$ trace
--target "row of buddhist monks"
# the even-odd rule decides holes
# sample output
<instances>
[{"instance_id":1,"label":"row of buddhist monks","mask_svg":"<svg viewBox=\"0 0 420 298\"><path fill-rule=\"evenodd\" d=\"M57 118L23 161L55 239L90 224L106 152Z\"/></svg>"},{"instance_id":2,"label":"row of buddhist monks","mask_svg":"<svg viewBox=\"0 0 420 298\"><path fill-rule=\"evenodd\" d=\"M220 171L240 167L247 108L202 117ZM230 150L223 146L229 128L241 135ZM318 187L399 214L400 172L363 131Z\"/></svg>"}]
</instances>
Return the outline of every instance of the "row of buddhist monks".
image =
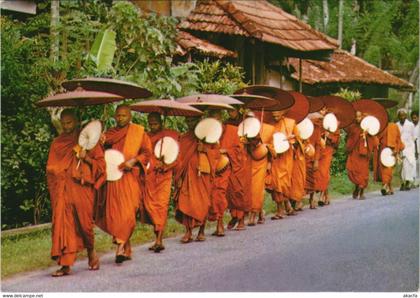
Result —
<instances>
[{"instance_id":1,"label":"row of buddhist monks","mask_svg":"<svg viewBox=\"0 0 420 298\"><path fill-rule=\"evenodd\" d=\"M322 118L329 111L325 108L308 116L314 124L314 132L308 140L301 140L295 120L285 117L287 110L271 112L276 124L262 124L259 136L249 140L238 137L238 124L244 119L238 110L229 111L230 119L223 124L223 132L218 144L209 144L199 141L193 132L200 117L186 117L187 131L182 134L172 130L164 129L160 115L153 113L148 115L149 132L142 126L131 122L132 114L129 106L123 105L117 107L114 117L117 125L104 133L94 148L87 151L78 147L79 121L72 110L64 110L61 114L62 133L52 143L47 164L47 177L52 209L52 247L51 254L61 267L52 274L57 277L70 274L78 252L87 248L89 270L99 270L99 259L94 248L94 224L111 235L116 246L116 263L120 264L132 258L130 238L136 226L136 220L138 213L142 223L153 224L156 240L150 250L157 252L163 251L163 232L167 220L170 198L174 199L176 220L185 226L185 233L180 242L185 243L193 242L193 229L199 228L195 241L204 241L206 221L217 221L215 236L225 236L223 218L226 211L231 213L227 229L245 230L245 219L248 215L248 227L265 222L263 207L265 190L269 192L278 207L271 220L281 219L286 215L294 215L303 208L303 196L309 193L310 209L316 209L315 192L320 193L318 206L331 204L328 194L331 161L339 143L340 132L330 133L322 127ZM404 148L391 122L378 138L370 136L360 128L362 113L358 112L355 121L347 130L346 149L348 153L347 168L349 179L356 185L352 197L363 199L369 176L369 155L381 146L391 147L397 152ZM152 151L156 142L166 135L179 141L179 156L174 163L167 165L156 158ZM120 180L107 181L104 149L115 149L123 153L125 160L119 167L124 173ZM291 146L285 153L277 154L272 142L274 132L283 132ZM386 169L378 165L384 185L391 191L392 169ZM254 154L261 144L265 144L269 154L256 158ZM221 121L223 116L220 110L210 110L208 115ZM226 157L230 160L224 168L217 170L220 160Z\"/></svg>"}]
</instances>

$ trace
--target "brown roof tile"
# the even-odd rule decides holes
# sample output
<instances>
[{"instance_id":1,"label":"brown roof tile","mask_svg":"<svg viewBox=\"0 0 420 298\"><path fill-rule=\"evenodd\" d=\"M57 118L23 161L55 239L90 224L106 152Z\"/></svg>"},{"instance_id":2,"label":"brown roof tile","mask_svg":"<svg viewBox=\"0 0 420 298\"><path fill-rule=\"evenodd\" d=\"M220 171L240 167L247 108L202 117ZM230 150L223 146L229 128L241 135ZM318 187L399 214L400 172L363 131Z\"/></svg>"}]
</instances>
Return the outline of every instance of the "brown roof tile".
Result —
<instances>
[{"instance_id":1,"label":"brown roof tile","mask_svg":"<svg viewBox=\"0 0 420 298\"><path fill-rule=\"evenodd\" d=\"M311 60L302 60L302 82L310 85L326 83L351 83L374 84L384 85L403 90L413 90L414 86L408 82L397 77L373 65L358 57L353 55L346 51L342 50L336 50L333 54L330 62L326 62ZM289 63L297 70L291 76L298 81L299 75L298 71L299 67L299 59L295 58L289 58Z\"/></svg>"},{"instance_id":2,"label":"brown roof tile","mask_svg":"<svg viewBox=\"0 0 420 298\"><path fill-rule=\"evenodd\" d=\"M301 20L264 0L202 0L197 3L196 7L190 14L179 26L183 29L221 33L253 37L265 42L276 44L295 50L300 51L332 50L338 47L337 41L315 30Z\"/></svg>"},{"instance_id":3,"label":"brown roof tile","mask_svg":"<svg viewBox=\"0 0 420 298\"><path fill-rule=\"evenodd\" d=\"M177 43L177 50L178 54L182 56L191 51L195 50L205 55L212 56L220 58L225 57L237 57L237 54L234 52L226 49L222 47L211 43L205 40L198 38L194 36L189 33L183 31L179 31L176 39Z\"/></svg>"}]
</instances>

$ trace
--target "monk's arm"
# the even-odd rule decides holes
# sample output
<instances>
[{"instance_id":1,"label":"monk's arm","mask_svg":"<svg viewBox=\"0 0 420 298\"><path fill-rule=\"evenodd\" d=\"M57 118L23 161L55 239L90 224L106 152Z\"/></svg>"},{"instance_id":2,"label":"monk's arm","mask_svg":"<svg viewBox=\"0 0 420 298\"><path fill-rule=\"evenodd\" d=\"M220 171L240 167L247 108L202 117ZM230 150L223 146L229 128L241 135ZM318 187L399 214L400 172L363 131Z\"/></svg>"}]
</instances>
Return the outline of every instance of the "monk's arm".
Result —
<instances>
[{"instance_id":1,"label":"monk's arm","mask_svg":"<svg viewBox=\"0 0 420 298\"><path fill-rule=\"evenodd\" d=\"M139 151L138 155L136 156L136 160L144 167L148 166L146 165L150 162L153 153L151 140L147 134L144 134L142 144Z\"/></svg>"}]
</instances>

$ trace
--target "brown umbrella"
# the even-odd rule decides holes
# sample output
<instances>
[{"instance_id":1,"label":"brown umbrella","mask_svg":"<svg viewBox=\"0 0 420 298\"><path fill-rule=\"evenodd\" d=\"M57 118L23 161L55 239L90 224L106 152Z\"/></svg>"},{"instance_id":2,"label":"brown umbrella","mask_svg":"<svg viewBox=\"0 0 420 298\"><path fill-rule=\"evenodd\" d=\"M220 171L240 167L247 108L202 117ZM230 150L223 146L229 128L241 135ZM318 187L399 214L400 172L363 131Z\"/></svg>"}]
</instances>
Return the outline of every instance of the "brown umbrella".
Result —
<instances>
[{"instance_id":1,"label":"brown umbrella","mask_svg":"<svg viewBox=\"0 0 420 298\"><path fill-rule=\"evenodd\" d=\"M104 92L92 91L87 91L79 88L74 91L71 91L63 93L59 93L45 98L35 103L38 107L55 107L78 106L83 106L105 104L111 103L117 101L123 100L124 98L118 95Z\"/></svg>"},{"instance_id":2,"label":"brown umbrella","mask_svg":"<svg viewBox=\"0 0 420 298\"><path fill-rule=\"evenodd\" d=\"M230 105L240 105L244 104L240 101L232 97L224 95L214 94L195 94L197 95L192 95L179 98L176 99L176 101L184 103L187 103L191 105L200 105L200 103L209 103L209 104L213 103L218 104L220 103Z\"/></svg>"},{"instance_id":3,"label":"brown umbrella","mask_svg":"<svg viewBox=\"0 0 420 298\"><path fill-rule=\"evenodd\" d=\"M309 109L309 113L312 113L320 111L325 105L323 101L318 97L308 96L306 96L308 100L310 105Z\"/></svg>"},{"instance_id":4,"label":"brown umbrella","mask_svg":"<svg viewBox=\"0 0 420 298\"><path fill-rule=\"evenodd\" d=\"M192 103L185 103L188 104L188 105L201 110L207 110L211 109L216 110L232 110L236 109L232 106L228 104L223 103L211 102L194 102Z\"/></svg>"},{"instance_id":5,"label":"brown umbrella","mask_svg":"<svg viewBox=\"0 0 420 298\"><path fill-rule=\"evenodd\" d=\"M249 94L262 96L270 98L276 100L277 104L273 106L269 107L265 107L264 110L269 111L278 111L286 109L291 107L294 103L294 99L292 95L288 92L276 87L269 86L263 85L255 85L246 87L235 92L235 94L240 94L245 93Z\"/></svg>"},{"instance_id":6,"label":"brown umbrella","mask_svg":"<svg viewBox=\"0 0 420 298\"><path fill-rule=\"evenodd\" d=\"M295 102L294 104L286 114L285 116L293 119L298 123L302 121L307 116L309 112L310 106L308 99L303 94L296 91L291 91L289 92L294 98Z\"/></svg>"},{"instance_id":7,"label":"brown umbrella","mask_svg":"<svg viewBox=\"0 0 420 298\"><path fill-rule=\"evenodd\" d=\"M379 132L386 128L388 121L388 116L386 111L384 107L379 103L373 100L367 99L359 99L361 100L354 101L352 104L355 110L355 111L359 111L363 113L364 114L376 117L379 120L380 124L380 128Z\"/></svg>"},{"instance_id":8,"label":"brown umbrella","mask_svg":"<svg viewBox=\"0 0 420 298\"><path fill-rule=\"evenodd\" d=\"M199 116L203 114L201 111L187 104L181 103L174 100L162 99L158 100L151 100L143 102L136 103L131 105L132 110L139 112L150 113L155 112L165 116Z\"/></svg>"},{"instance_id":9,"label":"brown umbrella","mask_svg":"<svg viewBox=\"0 0 420 298\"><path fill-rule=\"evenodd\" d=\"M244 93L240 94L235 94L230 96L232 97L239 100L243 103L245 107L253 110L257 109L268 108L276 105L277 103L276 101L271 98L266 97L258 95L255 95Z\"/></svg>"},{"instance_id":10,"label":"brown umbrella","mask_svg":"<svg viewBox=\"0 0 420 298\"><path fill-rule=\"evenodd\" d=\"M329 112L334 113L337 118L339 122L338 128L344 128L350 125L353 121L355 117L355 111L352 104L344 98L337 96L330 95L328 96L320 96L319 98L323 101Z\"/></svg>"},{"instance_id":11,"label":"brown umbrella","mask_svg":"<svg viewBox=\"0 0 420 298\"><path fill-rule=\"evenodd\" d=\"M126 99L133 99L146 98L152 96L152 93L148 90L137 85L133 83L120 80L111 79L107 78L98 78L90 77L88 78L80 79L76 79L63 82L62 85L66 90L72 91L80 87L86 90L91 91L98 91L111 93L116 94Z\"/></svg>"},{"instance_id":12,"label":"brown umbrella","mask_svg":"<svg viewBox=\"0 0 420 298\"><path fill-rule=\"evenodd\" d=\"M398 102L396 101L385 98L373 98L374 101L380 104L386 109L392 108L398 105Z\"/></svg>"}]
</instances>

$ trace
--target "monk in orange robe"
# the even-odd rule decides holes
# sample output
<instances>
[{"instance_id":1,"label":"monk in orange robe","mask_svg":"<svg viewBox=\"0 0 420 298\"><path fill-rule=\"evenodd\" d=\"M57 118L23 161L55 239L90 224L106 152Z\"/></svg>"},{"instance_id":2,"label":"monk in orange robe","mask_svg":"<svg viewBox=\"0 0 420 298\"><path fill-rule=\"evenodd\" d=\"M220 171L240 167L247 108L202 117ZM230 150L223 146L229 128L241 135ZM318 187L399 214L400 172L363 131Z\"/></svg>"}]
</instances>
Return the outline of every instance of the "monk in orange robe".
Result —
<instances>
[{"instance_id":1,"label":"monk in orange robe","mask_svg":"<svg viewBox=\"0 0 420 298\"><path fill-rule=\"evenodd\" d=\"M72 110L64 110L61 114L60 119L63 129L63 133L55 139L51 145L48 158L46 171L47 175L48 188L50 193L52 213L52 243L51 256L62 267L51 275L55 277L71 274L70 266L74 264L78 252L86 248L88 253L89 270L99 270L99 261L94 248L94 201L97 190L105 179L105 164L102 147L99 143L92 149L87 152L78 146L79 131L77 118Z\"/></svg>"},{"instance_id":2,"label":"monk in orange robe","mask_svg":"<svg viewBox=\"0 0 420 298\"><path fill-rule=\"evenodd\" d=\"M147 174L146 189L146 194L144 200L144 207L146 214L144 221L153 225L156 238L155 244L148 249L158 253L165 248L163 245L163 234L167 219L171 189L173 170L176 165L176 161L169 165L167 165L162 161L157 159L153 153L151 160L151 165ZM148 116L148 122L150 130L148 134L152 144L152 148L154 148L157 142L164 137L171 137L177 141L179 137L178 132L167 129L163 129L161 116L157 113L150 113Z\"/></svg>"},{"instance_id":3,"label":"monk in orange robe","mask_svg":"<svg viewBox=\"0 0 420 298\"><path fill-rule=\"evenodd\" d=\"M118 264L131 259L131 249L130 238L136 226L136 214L144 198L146 169L151 157L152 151L150 139L144 131L144 127L130 122L132 118L130 106L120 105L116 110L114 117L117 123L117 127L108 130L105 134L105 147L114 149L123 153L125 160L120 166L123 171L123 177L116 181L108 181L98 204L96 220L97 225L106 232L113 236L113 241L117 246L115 262Z\"/></svg>"},{"instance_id":4,"label":"monk in orange robe","mask_svg":"<svg viewBox=\"0 0 420 298\"><path fill-rule=\"evenodd\" d=\"M347 130L348 132L347 136L346 149L348 156L346 164L347 173L349 178L355 186L355 189L353 193L353 199L365 199L364 190L368 186L369 172L369 158L374 149L378 144L377 138L369 135L361 129L360 125L363 115L360 111L356 111L355 123L351 124Z\"/></svg>"},{"instance_id":5,"label":"monk in orange robe","mask_svg":"<svg viewBox=\"0 0 420 298\"><path fill-rule=\"evenodd\" d=\"M240 158L241 148L237 131L237 127L229 124L223 124L223 132L219 142L220 153L222 154L219 161L221 164L217 166L214 179L213 180L210 200L211 204L208 217L209 221L217 221L216 231L212 235L221 237L224 236L224 228L223 221L224 213L228 207L228 200L227 195L232 193L232 185L231 187L232 176L241 164L238 164L238 158ZM208 115L222 122L222 115L220 110L211 110ZM242 193L242 188L236 186L236 189ZM223 167L222 167L225 161L229 162ZM229 204L231 207L231 203L229 200Z\"/></svg>"},{"instance_id":6,"label":"monk in orange robe","mask_svg":"<svg viewBox=\"0 0 420 298\"><path fill-rule=\"evenodd\" d=\"M311 145L314 150L314 154L311 156L306 156L306 173L305 190L309 195L309 199L310 209L316 209L316 203L314 197L316 191L315 186L315 174L318 168L314 168L315 162L318 166L319 162L319 158L320 144L322 128L322 113L316 112L309 115L309 119L311 120L314 125L314 129L313 133L309 139L307 143Z\"/></svg>"},{"instance_id":7,"label":"monk in orange robe","mask_svg":"<svg viewBox=\"0 0 420 298\"><path fill-rule=\"evenodd\" d=\"M180 136L180 155L176 166L174 170L174 180L176 188L174 199L176 203L176 220L184 225L186 230L185 234L180 241L183 243L188 243L192 241L192 232L195 227L199 227L199 231L195 241L205 241L205 227L210 205L210 199L212 188L212 180L215 174L215 170L220 156L219 146L201 143L194 134L194 129L199 119L195 117L187 117L186 120L189 131Z\"/></svg>"},{"instance_id":8,"label":"monk in orange robe","mask_svg":"<svg viewBox=\"0 0 420 298\"><path fill-rule=\"evenodd\" d=\"M330 169L333 156L335 152L338 147L340 138L340 132L338 128L336 132L332 133L329 132L323 128L321 128L321 136L318 143L314 166L315 173L314 178L315 178L314 187L317 192L320 192L320 197L318 203L321 206L330 204L328 193L328 188L330 180Z\"/></svg>"},{"instance_id":9,"label":"monk in orange robe","mask_svg":"<svg viewBox=\"0 0 420 298\"><path fill-rule=\"evenodd\" d=\"M298 145L299 134L295 120L284 116L288 110L283 110L281 111L276 111L272 113L273 117L276 122L274 125L274 133L279 132L283 133L287 137L290 144L290 148L286 152L279 154L274 153L274 157L271 163L272 187L272 197L277 206L277 213L271 218L275 220L283 218L284 213L282 207L283 203L288 215L296 215L296 213L293 209L289 200L291 197L291 182L292 178L294 157L295 151ZM270 151L274 152L273 146Z\"/></svg>"},{"instance_id":10,"label":"monk in orange robe","mask_svg":"<svg viewBox=\"0 0 420 298\"><path fill-rule=\"evenodd\" d=\"M297 145L294 151L294 155L291 184L290 188L290 192L289 194L292 205L295 211L303 211L303 198L305 194L306 170L306 146L304 142L297 141Z\"/></svg>"},{"instance_id":11,"label":"monk in orange robe","mask_svg":"<svg viewBox=\"0 0 420 298\"><path fill-rule=\"evenodd\" d=\"M245 217L251 209L252 205L251 190L252 166L252 161L243 141L238 137L238 126L243 118L238 110L230 110L229 113L230 118L224 126L224 132L221 138L220 143L222 150L229 157L231 170L228 176L228 182L226 194L229 210L231 215L231 219L227 227L229 229L234 229L239 231L245 229ZM219 188L219 182L216 180L214 184L215 188ZM220 120L221 116L220 114L216 118Z\"/></svg>"},{"instance_id":12,"label":"monk in orange robe","mask_svg":"<svg viewBox=\"0 0 420 298\"><path fill-rule=\"evenodd\" d=\"M265 186L268 164L268 154L263 157L256 157L251 154L252 161L251 164L252 173L251 186L251 209L249 221L249 225L255 224L256 214L258 217L257 224L263 224L265 221L263 208L264 204ZM272 137L274 130L274 126L264 123L262 123L261 129L259 135L255 139L250 141L248 145L248 151L252 152L258 148L258 146L266 146L271 143Z\"/></svg>"},{"instance_id":13,"label":"monk in orange robe","mask_svg":"<svg viewBox=\"0 0 420 298\"><path fill-rule=\"evenodd\" d=\"M375 150L374 165L374 175L375 181L382 181L382 187L381 191L382 195L393 194L392 181L394 167L386 167L381 163L380 158L380 154L385 147L389 148L393 151L396 156L404 149L404 145L401 139L401 135L400 131L398 127L395 123L389 122L387 126L378 136L379 141L379 145L378 150Z\"/></svg>"}]
</instances>

